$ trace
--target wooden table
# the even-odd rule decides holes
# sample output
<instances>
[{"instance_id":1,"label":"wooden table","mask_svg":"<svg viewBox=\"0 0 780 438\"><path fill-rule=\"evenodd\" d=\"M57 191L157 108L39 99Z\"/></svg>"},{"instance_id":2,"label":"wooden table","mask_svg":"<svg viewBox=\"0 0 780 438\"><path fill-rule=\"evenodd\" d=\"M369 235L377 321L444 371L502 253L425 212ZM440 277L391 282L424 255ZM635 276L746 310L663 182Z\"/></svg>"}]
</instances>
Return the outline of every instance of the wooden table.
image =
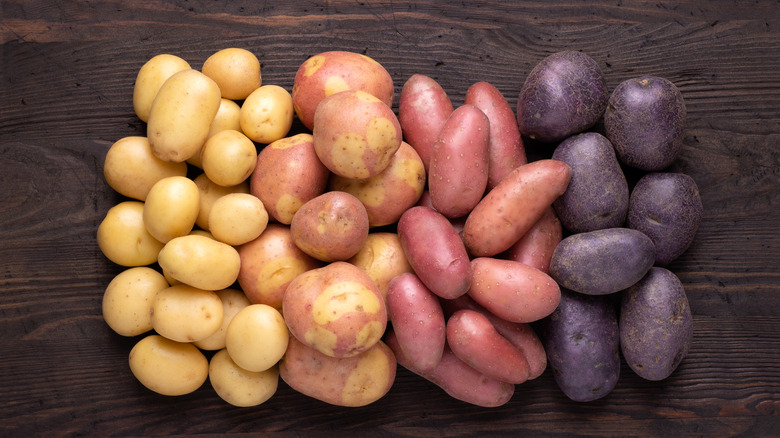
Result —
<instances>
[{"instance_id":1,"label":"wooden table","mask_svg":"<svg viewBox=\"0 0 780 438\"><path fill-rule=\"evenodd\" d=\"M550 2L423 2L134 0L81 1L3 0L0 27L2 54L0 90L0 359L0 436L235 434L417 436L509 435L514 436L770 436L780 430L780 7L776 1L734 2L697 0L682 4L632 1ZM459 106L470 83L487 80L504 93L513 108L526 74L544 56L563 49L584 50L601 64L610 89L626 79L647 73L668 78L681 89L689 110L683 152L672 170L690 174L700 186L705 216L691 249L669 267L683 280L695 320L694 343L689 355L671 377L661 382L642 381L624 365L619 384L609 396L593 403L570 402L555 385L549 370L540 378L519 386L513 399L501 408L483 409L454 400L433 385L400 368L394 389L378 402L362 408L339 408L302 396L282 383L273 399L256 408L233 408L219 399L208 384L189 396L170 398L150 393L131 376L126 357L135 340L114 334L101 319L101 297L106 284L122 269L106 260L95 243L96 228L108 209L122 199L103 180L102 165L108 146L124 136L145 135L145 125L134 115L131 96L136 72L152 56L165 52L183 57L198 69L210 54L225 47L248 48L262 60L264 82L291 89L296 68L312 54L335 49L360 52L375 58L392 74L397 92L410 75L421 72L438 80ZM550 148L527 142L530 157L550 156Z\"/></svg>"}]
</instances>

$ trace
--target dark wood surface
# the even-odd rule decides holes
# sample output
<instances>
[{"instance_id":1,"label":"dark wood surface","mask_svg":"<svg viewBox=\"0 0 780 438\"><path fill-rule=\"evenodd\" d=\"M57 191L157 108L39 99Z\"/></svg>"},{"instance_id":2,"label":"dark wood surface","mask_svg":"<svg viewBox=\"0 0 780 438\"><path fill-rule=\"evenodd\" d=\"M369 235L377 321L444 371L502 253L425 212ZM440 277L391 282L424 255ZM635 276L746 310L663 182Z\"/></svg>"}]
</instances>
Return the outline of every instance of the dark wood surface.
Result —
<instances>
[{"instance_id":1,"label":"dark wood surface","mask_svg":"<svg viewBox=\"0 0 780 438\"><path fill-rule=\"evenodd\" d=\"M584 2L284 1L130 0L86 1L2 0L0 105L0 436L68 436L235 434L418 436L776 436L780 427L780 2L774 1L739 2L702 0L685 2L595 1ZM624 79L647 73L668 78L682 90L688 110L684 149L673 169L691 175L700 187L705 217L690 250L669 267L684 281L694 318L694 343L689 355L671 377L661 382L642 381L624 365L619 383L609 396L593 403L571 403L555 385L549 370L539 379L519 386L513 399L503 407L486 410L456 401L428 382L400 368L393 390L378 402L362 408L339 408L299 395L282 383L273 399L256 408L234 408L221 401L207 383L192 395L173 398L153 394L135 381L127 366L127 355L135 340L115 335L102 321L100 305L104 287L122 269L103 258L95 241L96 227L108 209L121 200L103 181L102 162L111 143L128 135L145 135L145 125L134 116L131 98L135 75L142 64L157 53L176 53L198 69L209 54L226 47L248 48L262 60L264 82L291 89L295 70L306 58L321 51L337 49L365 53L383 64L393 77L397 91L414 72L438 79L458 106L471 83L486 80L500 89L514 106L525 76L542 57L562 49L583 50L600 63L611 89ZM528 143L530 157L549 156L549 147Z\"/></svg>"}]
</instances>

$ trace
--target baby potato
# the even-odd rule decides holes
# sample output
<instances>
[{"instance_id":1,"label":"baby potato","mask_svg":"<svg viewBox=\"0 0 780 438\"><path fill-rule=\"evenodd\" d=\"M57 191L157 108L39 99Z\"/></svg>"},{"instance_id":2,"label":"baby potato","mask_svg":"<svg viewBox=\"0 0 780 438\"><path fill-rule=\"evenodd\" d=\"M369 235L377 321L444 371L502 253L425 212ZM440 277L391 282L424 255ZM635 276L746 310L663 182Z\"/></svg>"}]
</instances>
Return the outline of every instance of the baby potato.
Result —
<instances>
[{"instance_id":1,"label":"baby potato","mask_svg":"<svg viewBox=\"0 0 780 438\"><path fill-rule=\"evenodd\" d=\"M235 102L228 99L222 98L218 111L211 123L207 137L207 141L216 134L225 130L241 131L239 119L240 113L240 106ZM194 166L202 169L202 162L201 157L203 146L195 155L185 161Z\"/></svg>"},{"instance_id":2,"label":"baby potato","mask_svg":"<svg viewBox=\"0 0 780 438\"><path fill-rule=\"evenodd\" d=\"M153 154L147 138L139 136L131 136L123 138L112 144L105 157L103 170L105 179L109 186L122 195L139 200L144 201L151 187L159 180L170 176L186 176L187 172L186 163L174 163L161 160Z\"/></svg>"},{"instance_id":3,"label":"baby potato","mask_svg":"<svg viewBox=\"0 0 780 438\"><path fill-rule=\"evenodd\" d=\"M234 406L241 407L247 407L258 406L271 398L277 392L279 377L278 367L275 366L260 372L252 372L239 367L231 358L226 349L222 349L213 356L209 364L209 380L216 393L221 399Z\"/></svg>"},{"instance_id":4,"label":"baby potato","mask_svg":"<svg viewBox=\"0 0 780 438\"><path fill-rule=\"evenodd\" d=\"M240 193L231 193L216 200L209 215L209 229L216 239L227 244L237 246L256 239L266 228L269 218L262 202L255 195Z\"/></svg>"},{"instance_id":5,"label":"baby potato","mask_svg":"<svg viewBox=\"0 0 780 438\"><path fill-rule=\"evenodd\" d=\"M251 304L238 312L227 327L225 341L227 352L236 364L245 370L257 372L268 370L279 362L288 346L289 334L287 327L281 313L273 307L263 304Z\"/></svg>"},{"instance_id":6,"label":"baby potato","mask_svg":"<svg viewBox=\"0 0 780 438\"><path fill-rule=\"evenodd\" d=\"M119 265L130 267L149 265L157 261L158 254L163 247L163 243L153 237L148 231L143 219L144 203L137 201L124 201L109 209L106 215L99 225L97 232L97 243L102 253L110 260Z\"/></svg>"},{"instance_id":7,"label":"baby potato","mask_svg":"<svg viewBox=\"0 0 780 438\"><path fill-rule=\"evenodd\" d=\"M221 300L215 292L208 290L202 290L184 284L165 288L157 293L152 303L151 319L154 330L163 337L179 342L192 342L204 339L212 335L221 327L224 313Z\"/></svg>"},{"instance_id":8,"label":"baby potato","mask_svg":"<svg viewBox=\"0 0 780 438\"><path fill-rule=\"evenodd\" d=\"M198 188L199 196L199 205L198 216L195 223L199 227L204 230L209 230L208 219L212 208L216 200L228 194L235 193L249 193L249 183L245 181L234 186L227 187L219 185L210 180L206 174L202 173L193 179Z\"/></svg>"},{"instance_id":9,"label":"baby potato","mask_svg":"<svg viewBox=\"0 0 780 438\"><path fill-rule=\"evenodd\" d=\"M233 100L243 100L262 84L261 67L259 60L252 52L241 48L226 48L216 52L208 57L203 64L201 71L216 82L221 92L221 97Z\"/></svg>"},{"instance_id":10,"label":"baby potato","mask_svg":"<svg viewBox=\"0 0 780 438\"><path fill-rule=\"evenodd\" d=\"M147 122L152 103L163 83L173 74L183 70L187 70L191 68L190 64L183 59L177 56L169 54L158 54L147 61L141 68L136 77L133 92L133 104L135 113L142 121Z\"/></svg>"},{"instance_id":11,"label":"baby potato","mask_svg":"<svg viewBox=\"0 0 780 438\"><path fill-rule=\"evenodd\" d=\"M201 164L204 172L210 180L219 185L228 187L237 185L245 181L255 169L258 154L254 143L244 134L235 130L224 130L209 138L203 146L201 153Z\"/></svg>"},{"instance_id":12,"label":"baby potato","mask_svg":"<svg viewBox=\"0 0 780 438\"><path fill-rule=\"evenodd\" d=\"M383 298L387 298L388 283L395 277L401 274L414 271L405 255L398 235L391 232L376 232L369 233L363 246L354 256L346 261L360 268L368 274L377 286Z\"/></svg>"},{"instance_id":13,"label":"baby potato","mask_svg":"<svg viewBox=\"0 0 780 438\"><path fill-rule=\"evenodd\" d=\"M225 348L226 329L233 317L241 310L251 304L251 303L243 292L236 289L229 288L215 292L222 303L223 313L222 323L219 329L211 335L204 339L192 342L200 349L213 351Z\"/></svg>"},{"instance_id":14,"label":"baby potato","mask_svg":"<svg viewBox=\"0 0 780 438\"><path fill-rule=\"evenodd\" d=\"M220 290L230 287L236 280L240 267L240 258L236 249L229 245L204 236L192 234L175 238L166 243L159 253L158 260L159 266L174 279L196 288L207 290Z\"/></svg>"},{"instance_id":15,"label":"baby potato","mask_svg":"<svg viewBox=\"0 0 780 438\"><path fill-rule=\"evenodd\" d=\"M144 222L149 233L161 242L165 243L176 237L183 236L189 233L194 226L198 215L199 205L199 192L195 183L190 179L184 176L166 177L154 184L150 190L144 205L143 214Z\"/></svg>"},{"instance_id":16,"label":"baby potato","mask_svg":"<svg viewBox=\"0 0 780 438\"><path fill-rule=\"evenodd\" d=\"M175 396L189 394L198 389L208 379L208 359L192 344L173 341L156 334L152 334L142 339L131 349L129 356L130 369L134 376L147 388L162 395Z\"/></svg>"},{"instance_id":17,"label":"baby potato","mask_svg":"<svg viewBox=\"0 0 780 438\"><path fill-rule=\"evenodd\" d=\"M152 303L157 292L170 286L162 274L149 267L132 267L116 275L110 282L105 290L102 301L102 314L105 321L112 330L123 336L136 336L144 333L152 329L151 313Z\"/></svg>"},{"instance_id":18,"label":"baby potato","mask_svg":"<svg viewBox=\"0 0 780 438\"><path fill-rule=\"evenodd\" d=\"M289 132L292 125L294 114L292 99L289 92L277 85L264 85L251 93L244 101L241 107L239 122L243 133L252 140L259 143L268 144L285 137Z\"/></svg>"}]
</instances>

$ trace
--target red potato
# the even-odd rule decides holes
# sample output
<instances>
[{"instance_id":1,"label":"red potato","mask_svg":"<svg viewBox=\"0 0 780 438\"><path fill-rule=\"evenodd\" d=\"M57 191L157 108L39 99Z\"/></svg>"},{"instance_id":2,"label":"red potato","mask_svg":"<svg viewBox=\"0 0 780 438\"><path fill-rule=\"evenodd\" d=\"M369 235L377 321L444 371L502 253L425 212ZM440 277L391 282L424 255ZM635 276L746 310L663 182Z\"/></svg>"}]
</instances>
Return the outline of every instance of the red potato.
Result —
<instances>
[{"instance_id":1,"label":"red potato","mask_svg":"<svg viewBox=\"0 0 780 438\"><path fill-rule=\"evenodd\" d=\"M426 372L433 370L438 364L441 359L446 341L446 325L442 309L437 296L430 291L425 286L414 273L405 273L395 277L388 283L387 302L389 317L400 346L403 350L406 357L414 364L414 368Z\"/></svg>"},{"instance_id":2,"label":"red potato","mask_svg":"<svg viewBox=\"0 0 780 438\"><path fill-rule=\"evenodd\" d=\"M563 235L562 225L553 207L548 207L545 211L542 216L531 228L528 232L500 257L505 259L517 261L533 267L546 273L548 272L553 252L562 239Z\"/></svg>"},{"instance_id":3,"label":"red potato","mask_svg":"<svg viewBox=\"0 0 780 438\"><path fill-rule=\"evenodd\" d=\"M469 289L471 282L471 266L466 249L459 235L447 218L441 214L427 207L415 206L406 211L401 217L397 226L397 231L404 251L411 266L422 282L435 294L440 297L450 299L463 295Z\"/></svg>"},{"instance_id":4,"label":"red potato","mask_svg":"<svg viewBox=\"0 0 780 438\"><path fill-rule=\"evenodd\" d=\"M571 178L572 170L565 162L548 159L544 159L520 166L514 170L482 199L469 215L464 226L463 235L464 242L472 255L479 257L496 255L508 249L532 228L535 223L541 218L545 211L566 189Z\"/></svg>"},{"instance_id":5,"label":"red potato","mask_svg":"<svg viewBox=\"0 0 780 438\"><path fill-rule=\"evenodd\" d=\"M496 87L486 82L477 82L468 89L465 96L465 104L471 104L480 109L488 118L490 122L488 181L487 188L492 189L511 172L514 168L527 163L527 158L515 115L507 100Z\"/></svg>"},{"instance_id":6,"label":"red potato","mask_svg":"<svg viewBox=\"0 0 780 438\"><path fill-rule=\"evenodd\" d=\"M527 323L539 320L547 316L553 312L560 301L560 289L558 285L550 276L539 270L519 262L486 257L482 257L471 260L473 279L468 295L475 301L500 318L514 322Z\"/></svg>"},{"instance_id":7,"label":"red potato","mask_svg":"<svg viewBox=\"0 0 780 438\"><path fill-rule=\"evenodd\" d=\"M446 335L447 343L455 355L474 369L494 378L510 383L519 384L528 380L530 373L529 364L522 352L516 348L498 332L487 317L476 311L463 309L456 312L447 320L446 329Z\"/></svg>"},{"instance_id":8,"label":"red potato","mask_svg":"<svg viewBox=\"0 0 780 438\"><path fill-rule=\"evenodd\" d=\"M488 149L490 137L490 121L481 110L471 105L463 105L455 110L447 120L436 138L431 152L428 185L432 203L435 209L450 219L467 215L480 201L484 195L488 179Z\"/></svg>"},{"instance_id":9,"label":"red potato","mask_svg":"<svg viewBox=\"0 0 780 438\"><path fill-rule=\"evenodd\" d=\"M430 158L434 143L445 122L454 109L450 99L445 90L433 79L427 76L419 74L413 74L405 83L401 91L398 110L399 120L405 139L418 153L424 164L427 173L429 169Z\"/></svg>"}]
</instances>

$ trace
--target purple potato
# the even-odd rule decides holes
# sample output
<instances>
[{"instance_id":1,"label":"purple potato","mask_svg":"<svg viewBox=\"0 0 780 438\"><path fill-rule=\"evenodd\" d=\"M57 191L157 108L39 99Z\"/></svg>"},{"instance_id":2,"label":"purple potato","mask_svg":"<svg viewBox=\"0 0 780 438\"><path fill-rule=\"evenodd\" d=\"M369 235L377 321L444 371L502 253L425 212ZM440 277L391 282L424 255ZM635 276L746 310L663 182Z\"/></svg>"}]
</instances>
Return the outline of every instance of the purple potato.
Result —
<instances>
[{"instance_id":1,"label":"purple potato","mask_svg":"<svg viewBox=\"0 0 780 438\"><path fill-rule=\"evenodd\" d=\"M553 205L564 227L574 233L586 232L600 229L620 227L624 224L629 205L629 190L627 181L617 160L612 144L603 135L593 132L572 135L558 145L551 158L567 163L572 168L572 177L564 194L555 201Z\"/></svg>"},{"instance_id":2,"label":"purple potato","mask_svg":"<svg viewBox=\"0 0 780 438\"><path fill-rule=\"evenodd\" d=\"M686 117L686 108L682 95L675 85L666 79L652 76L644 76L627 80L619 84L611 94L604 116L604 127L606 135L615 148L619 160L626 165L645 171L659 171L671 165L678 158L683 142L683 134Z\"/></svg>"},{"instance_id":3,"label":"purple potato","mask_svg":"<svg viewBox=\"0 0 780 438\"><path fill-rule=\"evenodd\" d=\"M557 142L571 135L592 127L604 113L609 96L604 75L597 62L587 55L577 51L562 51L546 57L531 70L521 89L517 106L517 119L521 134L543 142Z\"/></svg>"},{"instance_id":4,"label":"purple potato","mask_svg":"<svg viewBox=\"0 0 780 438\"><path fill-rule=\"evenodd\" d=\"M575 401L585 402L602 398L611 392L619 379L620 369L618 316L609 297L584 295L563 289L560 303L555 311L541 322L541 333L548 360L556 383L566 396Z\"/></svg>"},{"instance_id":5,"label":"purple potato","mask_svg":"<svg viewBox=\"0 0 780 438\"><path fill-rule=\"evenodd\" d=\"M627 219L627 226L642 232L652 240L655 246L655 266L664 266L675 260L689 248L693 241L702 219L703 211L702 203L697 185L690 176L678 173L649 173L638 181L631 194Z\"/></svg>"},{"instance_id":6,"label":"purple potato","mask_svg":"<svg viewBox=\"0 0 780 438\"><path fill-rule=\"evenodd\" d=\"M563 288L589 295L602 295L614 293L626 289L640 280L653 265L655 250L652 240L641 232L626 228L609 228L583 233L573 234L562 240L554 250L549 269L549 275Z\"/></svg>"},{"instance_id":7,"label":"purple potato","mask_svg":"<svg viewBox=\"0 0 780 438\"><path fill-rule=\"evenodd\" d=\"M688 300L681 282L673 273L663 268L653 267L640 282L623 292L619 322L621 350L628 365L636 374L645 379L655 381L662 380L671 375L688 353L692 342L693 332L693 320Z\"/></svg>"}]
</instances>

